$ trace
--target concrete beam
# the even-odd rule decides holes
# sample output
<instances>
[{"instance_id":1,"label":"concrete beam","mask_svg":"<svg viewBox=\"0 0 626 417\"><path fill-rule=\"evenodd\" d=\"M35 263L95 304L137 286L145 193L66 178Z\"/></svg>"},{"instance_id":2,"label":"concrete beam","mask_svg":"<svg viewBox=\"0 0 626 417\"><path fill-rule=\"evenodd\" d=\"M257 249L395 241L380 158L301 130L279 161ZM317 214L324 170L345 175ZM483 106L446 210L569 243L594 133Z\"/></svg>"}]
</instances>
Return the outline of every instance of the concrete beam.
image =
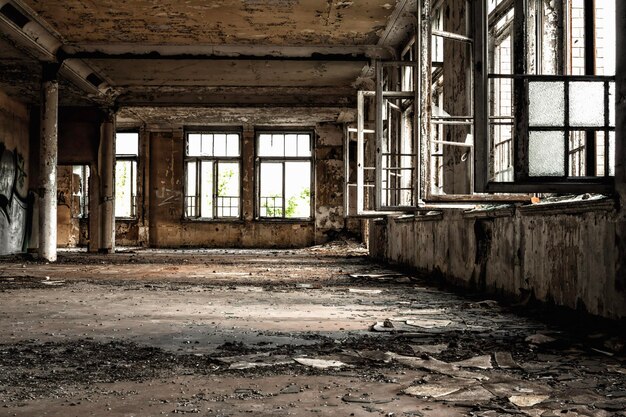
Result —
<instances>
[{"instance_id":1,"label":"concrete beam","mask_svg":"<svg viewBox=\"0 0 626 417\"><path fill-rule=\"evenodd\" d=\"M118 59L122 58L143 59L254 59L307 60L337 60L348 61L355 60L392 59L394 55L393 49L380 45L330 46L322 46L318 45L308 46L253 45L163 45L111 43L95 43L93 44L65 45L60 51L60 55L67 59L77 58L82 59Z\"/></svg>"},{"instance_id":2,"label":"concrete beam","mask_svg":"<svg viewBox=\"0 0 626 417\"><path fill-rule=\"evenodd\" d=\"M39 242L38 253L41 259L51 262L55 262L57 258L57 172L58 150L58 110L59 86L57 77L59 66L52 64L43 64L41 112L39 194L40 198L39 215Z\"/></svg>"}]
</instances>

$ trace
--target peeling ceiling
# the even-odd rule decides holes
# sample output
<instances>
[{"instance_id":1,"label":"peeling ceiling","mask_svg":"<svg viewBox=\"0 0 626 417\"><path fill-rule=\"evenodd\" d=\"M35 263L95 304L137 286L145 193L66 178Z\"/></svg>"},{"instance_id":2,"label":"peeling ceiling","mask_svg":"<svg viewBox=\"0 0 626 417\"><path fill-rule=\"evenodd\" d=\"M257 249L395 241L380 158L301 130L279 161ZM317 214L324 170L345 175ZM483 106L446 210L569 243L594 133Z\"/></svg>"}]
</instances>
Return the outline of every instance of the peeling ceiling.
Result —
<instances>
[{"instance_id":1,"label":"peeling ceiling","mask_svg":"<svg viewBox=\"0 0 626 417\"><path fill-rule=\"evenodd\" d=\"M55 55L82 66L93 72L91 80L103 80L106 84L104 88L117 106L155 107L154 114L163 114L163 108L234 106L270 106L337 107L354 106L355 91L361 81L371 75L370 66L372 57L389 57L400 36L407 36L406 26L414 23L415 0L131 0L0 0L12 2L62 45ZM29 102L37 102L41 70L38 62L4 44L0 38L0 87L11 95ZM81 91L66 82L61 85L67 92L65 100L75 104L81 101Z\"/></svg>"},{"instance_id":2,"label":"peeling ceiling","mask_svg":"<svg viewBox=\"0 0 626 417\"><path fill-rule=\"evenodd\" d=\"M327 0L168 0L134 0L130 1L108 0L23 0L57 31L67 44L106 43L199 44L214 44L341 45L375 44L395 6L394 0Z\"/></svg>"}]
</instances>

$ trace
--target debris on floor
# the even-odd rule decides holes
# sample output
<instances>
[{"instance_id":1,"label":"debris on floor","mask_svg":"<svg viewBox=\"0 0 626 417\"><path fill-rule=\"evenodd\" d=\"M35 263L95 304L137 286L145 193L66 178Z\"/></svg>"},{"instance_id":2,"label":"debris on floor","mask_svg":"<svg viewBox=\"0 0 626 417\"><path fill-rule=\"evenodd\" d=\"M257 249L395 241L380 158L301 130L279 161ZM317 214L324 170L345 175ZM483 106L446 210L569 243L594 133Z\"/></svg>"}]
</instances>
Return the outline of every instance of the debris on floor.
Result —
<instances>
[{"instance_id":1,"label":"debris on floor","mask_svg":"<svg viewBox=\"0 0 626 417\"><path fill-rule=\"evenodd\" d=\"M25 271L23 260L0 262L0 391L1 415L29 416L38 415L156 415L195 414L205 416L271 415L326 416L463 417L544 416L626 417L626 362L621 335L592 329L578 334L546 322L541 314L518 315L492 300L474 301L431 286L428 281L391 270L341 246L305 250L266 251L250 250L210 250L188 251L143 250L106 256L62 252L58 264L30 263Z\"/></svg>"}]
</instances>

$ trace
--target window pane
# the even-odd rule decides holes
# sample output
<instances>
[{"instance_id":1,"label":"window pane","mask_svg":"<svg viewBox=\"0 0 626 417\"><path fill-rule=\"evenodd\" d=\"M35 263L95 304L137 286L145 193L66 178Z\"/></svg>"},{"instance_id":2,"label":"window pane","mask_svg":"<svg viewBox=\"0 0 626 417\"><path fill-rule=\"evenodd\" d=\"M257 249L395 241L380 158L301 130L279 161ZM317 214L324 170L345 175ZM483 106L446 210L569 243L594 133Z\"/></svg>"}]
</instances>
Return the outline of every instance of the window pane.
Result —
<instances>
[{"instance_id":1,"label":"window pane","mask_svg":"<svg viewBox=\"0 0 626 417\"><path fill-rule=\"evenodd\" d=\"M263 217L283 217L283 163L261 163L260 168L260 215Z\"/></svg>"},{"instance_id":2,"label":"window pane","mask_svg":"<svg viewBox=\"0 0 626 417\"><path fill-rule=\"evenodd\" d=\"M228 135L227 136L227 156L239 156L240 154L239 145L240 147L240 136L237 134L230 134Z\"/></svg>"},{"instance_id":3,"label":"window pane","mask_svg":"<svg viewBox=\"0 0 626 417\"><path fill-rule=\"evenodd\" d=\"M201 140L202 135L198 134L188 134L187 155L190 156L198 156L202 155Z\"/></svg>"},{"instance_id":4,"label":"window pane","mask_svg":"<svg viewBox=\"0 0 626 417\"><path fill-rule=\"evenodd\" d=\"M201 161L200 184L200 217L205 218L213 218L213 161Z\"/></svg>"},{"instance_id":5,"label":"window pane","mask_svg":"<svg viewBox=\"0 0 626 417\"><path fill-rule=\"evenodd\" d=\"M239 202L240 182L239 163L219 163L218 168L217 208L218 212L218 217L239 217Z\"/></svg>"},{"instance_id":6,"label":"window pane","mask_svg":"<svg viewBox=\"0 0 626 417\"><path fill-rule=\"evenodd\" d=\"M259 137L259 143L258 156L284 156L284 135L280 134L260 134Z\"/></svg>"},{"instance_id":7,"label":"window pane","mask_svg":"<svg viewBox=\"0 0 626 417\"><path fill-rule=\"evenodd\" d=\"M609 132L609 176L615 176L615 132Z\"/></svg>"},{"instance_id":8,"label":"window pane","mask_svg":"<svg viewBox=\"0 0 626 417\"><path fill-rule=\"evenodd\" d=\"M615 100L616 95L615 82L611 82L609 88L609 95L610 93L609 102L609 126L614 127L616 122L615 121L615 116L616 98Z\"/></svg>"},{"instance_id":9,"label":"window pane","mask_svg":"<svg viewBox=\"0 0 626 417\"><path fill-rule=\"evenodd\" d=\"M284 136L285 146L285 156L293 157L298 156L298 135L294 134L288 134Z\"/></svg>"},{"instance_id":10,"label":"window pane","mask_svg":"<svg viewBox=\"0 0 626 417\"><path fill-rule=\"evenodd\" d=\"M596 54L595 58L597 75L615 75L616 59L616 24L615 13L616 1L623 1L621 0L604 0L595 2L596 13L595 14L596 26L595 30L596 42Z\"/></svg>"},{"instance_id":11,"label":"window pane","mask_svg":"<svg viewBox=\"0 0 626 417\"><path fill-rule=\"evenodd\" d=\"M302 134L298 135L298 156L311 156L311 135L307 134Z\"/></svg>"},{"instance_id":12,"label":"window pane","mask_svg":"<svg viewBox=\"0 0 626 417\"><path fill-rule=\"evenodd\" d=\"M556 131L558 132L530 132L529 137L529 176L565 176L564 161L564 153L565 149L564 132Z\"/></svg>"},{"instance_id":13,"label":"window pane","mask_svg":"<svg viewBox=\"0 0 626 417\"><path fill-rule=\"evenodd\" d=\"M133 161L116 161L115 198L115 217L132 217L133 213L132 208L132 200L134 197L132 191L133 190L132 183L134 178L133 165Z\"/></svg>"},{"instance_id":14,"label":"window pane","mask_svg":"<svg viewBox=\"0 0 626 417\"><path fill-rule=\"evenodd\" d=\"M187 162L186 195L185 199L186 211L186 217L193 217L197 216L197 195L196 188L197 162Z\"/></svg>"},{"instance_id":15,"label":"window pane","mask_svg":"<svg viewBox=\"0 0 626 417\"><path fill-rule=\"evenodd\" d=\"M138 155L138 143L139 133L116 133L116 155Z\"/></svg>"},{"instance_id":16,"label":"window pane","mask_svg":"<svg viewBox=\"0 0 626 417\"><path fill-rule=\"evenodd\" d=\"M570 125L579 127L582 126L604 126L605 122L604 101L604 83L598 82L571 82L569 95L570 101L569 105L570 109Z\"/></svg>"},{"instance_id":17,"label":"window pane","mask_svg":"<svg viewBox=\"0 0 626 417\"><path fill-rule=\"evenodd\" d=\"M565 116L564 84L561 82L529 82L529 126L564 126Z\"/></svg>"},{"instance_id":18,"label":"window pane","mask_svg":"<svg viewBox=\"0 0 626 417\"><path fill-rule=\"evenodd\" d=\"M214 149L213 156L220 157L227 156L227 153L226 148L227 150L226 141L226 135L224 134L214 134L213 137L214 145Z\"/></svg>"},{"instance_id":19,"label":"window pane","mask_svg":"<svg viewBox=\"0 0 626 417\"><path fill-rule=\"evenodd\" d=\"M202 134L201 137L201 151L199 156L211 156L214 154L214 150L213 135L211 134Z\"/></svg>"},{"instance_id":20,"label":"window pane","mask_svg":"<svg viewBox=\"0 0 626 417\"><path fill-rule=\"evenodd\" d=\"M286 200L285 217L290 218L309 218L311 215L310 203L311 191L311 166L310 162L285 162L285 196Z\"/></svg>"}]
</instances>

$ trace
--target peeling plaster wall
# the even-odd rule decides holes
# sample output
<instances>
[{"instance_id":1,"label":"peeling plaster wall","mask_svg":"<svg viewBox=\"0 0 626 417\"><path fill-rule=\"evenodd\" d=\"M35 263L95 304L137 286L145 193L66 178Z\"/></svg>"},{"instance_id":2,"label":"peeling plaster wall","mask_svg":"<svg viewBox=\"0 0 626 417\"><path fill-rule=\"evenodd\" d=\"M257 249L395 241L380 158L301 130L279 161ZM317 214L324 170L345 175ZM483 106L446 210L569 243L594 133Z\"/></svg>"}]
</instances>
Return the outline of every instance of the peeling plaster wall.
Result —
<instances>
[{"instance_id":1,"label":"peeling plaster wall","mask_svg":"<svg viewBox=\"0 0 626 417\"><path fill-rule=\"evenodd\" d=\"M612 201L577 205L573 203L566 207L538 207L532 206L502 209L498 211L469 213L458 210L448 209L439 214L395 219L391 217L370 223L369 247L373 257L430 273L456 285L507 296L523 297L532 292L538 300L573 309L581 309L595 315L616 319L626 318L626 293L617 289L615 267L619 256L615 247L616 217Z\"/></svg>"},{"instance_id":2,"label":"peeling plaster wall","mask_svg":"<svg viewBox=\"0 0 626 417\"><path fill-rule=\"evenodd\" d=\"M29 117L26 106L6 96L4 92L0 91L0 255L23 252L30 236L30 229L33 206L33 198L29 195L29 191L32 187L29 168Z\"/></svg>"},{"instance_id":3,"label":"peeling plaster wall","mask_svg":"<svg viewBox=\"0 0 626 417\"><path fill-rule=\"evenodd\" d=\"M341 125L330 123L320 123L316 125L314 219L309 221L256 220L255 215L255 187L254 126L244 125L242 149L242 219L234 221L198 221L184 219L183 212L184 180L184 138L182 129L173 129L169 131L154 131L150 132L149 207L150 247L266 247L303 247L326 241L344 229L343 206L343 130Z\"/></svg>"}]
</instances>

